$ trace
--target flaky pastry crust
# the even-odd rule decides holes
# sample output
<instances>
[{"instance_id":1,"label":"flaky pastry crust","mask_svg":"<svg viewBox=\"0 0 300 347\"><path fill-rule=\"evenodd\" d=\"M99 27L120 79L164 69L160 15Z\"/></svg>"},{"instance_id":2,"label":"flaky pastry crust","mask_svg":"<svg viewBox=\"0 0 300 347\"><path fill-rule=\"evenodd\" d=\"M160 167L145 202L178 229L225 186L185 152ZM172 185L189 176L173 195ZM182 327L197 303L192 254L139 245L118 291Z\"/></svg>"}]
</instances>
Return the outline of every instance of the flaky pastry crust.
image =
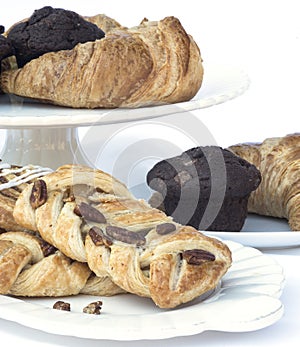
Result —
<instances>
[{"instance_id":1,"label":"flaky pastry crust","mask_svg":"<svg viewBox=\"0 0 300 347\"><path fill-rule=\"evenodd\" d=\"M126 28L121 26L115 21L103 15L84 18L107 29L105 38L91 42L76 45L73 49L47 53L31 61L20 69L6 71L1 74L1 88L4 92L35 99L58 105L76 108L96 108L137 107L187 101L194 97L201 86L203 77L203 71L202 60L199 48L191 36L186 33L179 20L174 17L169 17L157 22L145 20L138 26L133 28Z\"/></svg>"},{"instance_id":2,"label":"flaky pastry crust","mask_svg":"<svg viewBox=\"0 0 300 347\"><path fill-rule=\"evenodd\" d=\"M114 284L108 276L102 277L101 278L92 273L87 264L72 260L66 256L32 232L18 231L5 232L0 235L0 294L7 294L15 296L26 296L30 297L43 296L52 297L76 295L80 293L84 294L108 296L124 292L121 288Z\"/></svg>"},{"instance_id":3,"label":"flaky pastry crust","mask_svg":"<svg viewBox=\"0 0 300 347\"><path fill-rule=\"evenodd\" d=\"M231 146L229 149L238 155L252 163L261 171L262 177L262 181L257 190L251 193L248 205L249 212L275 217L284 218L288 220L291 230L296 231L300 231L300 133L295 133L283 137L269 138L260 143L248 143Z\"/></svg>"},{"instance_id":4,"label":"flaky pastry crust","mask_svg":"<svg viewBox=\"0 0 300 347\"><path fill-rule=\"evenodd\" d=\"M231 265L231 252L225 244L215 239L207 237L192 227L182 226L160 211L151 207L145 201L135 199L125 185L103 171L77 165L67 165L42 178L39 183L26 187L15 204L14 216L19 223L39 232L45 240L56 247L67 256L77 261L86 262L97 277L109 277L113 283L125 291L150 298L161 308L171 308L192 300L207 291L215 287Z\"/></svg>"}]
</instances>

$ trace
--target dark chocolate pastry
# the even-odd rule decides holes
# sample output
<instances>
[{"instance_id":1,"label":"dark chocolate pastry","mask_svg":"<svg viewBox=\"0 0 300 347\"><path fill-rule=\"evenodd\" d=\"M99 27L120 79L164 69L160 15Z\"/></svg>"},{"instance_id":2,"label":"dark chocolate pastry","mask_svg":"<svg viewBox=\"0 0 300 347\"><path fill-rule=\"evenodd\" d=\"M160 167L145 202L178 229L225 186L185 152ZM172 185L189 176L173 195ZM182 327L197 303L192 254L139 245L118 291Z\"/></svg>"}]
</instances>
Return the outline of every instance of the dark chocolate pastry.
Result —
<instances>
[{"instance_id":1,"label":"dark chocolate pastry","mask_svg":"<svg viewBox=\"0 0 300 347\"><path fill-rule=\"evenodd\" d=\"M46 6L34 12L32 16L27 20L19 23L12 27L8 35L15 49L18 66L21 67L31 60L36 58L48 52L53 52L61 50L68 50L73 48L79 43L83 43L103 38L105 35L103 31L94 24L85 20L75 12Z\"/></svg>"},{"instance_id":2,"label":"dark chocolate pastry","mask_svg":"<svg viewBox=\"0 0 300 347\"><path fill-rule=\"evenodd\" d=\"M4 28L1 24L0 27L0 62L4 59L14 54L14 50L11 41L1 34L5 33L4 32Z\"/></svg>"},{"instance_id":3,"label":"dark chocolate pastry","mask_svg":"<svg viewBox=\"0 0 300 347\"><path fill-rule=\"evenodd\" d=\"M154 199L150 199L150 204L154 207L163 208L167 214L173 217L175 221L185 225L190 225L198 229L204 230L227 231L241 231L247 215L247 204L250 193L260 185L261 175L258 169L253 165L229 151L216 146L206 146L193 148L176 157L161 161L154 166L148 173L147 178L148 185L159 194L162 203L155 206Z\"/></svg>"}]
</instances>

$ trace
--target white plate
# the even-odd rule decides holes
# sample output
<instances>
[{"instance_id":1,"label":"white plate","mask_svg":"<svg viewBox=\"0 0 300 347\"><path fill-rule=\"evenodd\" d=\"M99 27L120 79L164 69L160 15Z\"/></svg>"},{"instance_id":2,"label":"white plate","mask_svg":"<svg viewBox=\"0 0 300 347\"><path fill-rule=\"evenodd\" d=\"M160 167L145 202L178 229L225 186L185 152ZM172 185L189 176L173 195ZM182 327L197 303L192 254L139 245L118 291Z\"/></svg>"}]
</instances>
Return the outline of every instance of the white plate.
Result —
<instances>
[{"instance_id":1,"label":"white plate","mask_svg":"<svg viewBox=\"0 0 300 347\"><path fill-rule=\"evenodd\" d=\"M199 92L191 101L168 105L153 107L147 107L136 109L113 109L115 110L101 109L92 110L84 109L75 109L55 106L33 102L27 99L4 95L0 95L0 128L44 127L57 126L76 126L104 124L109 124L127 121L146 119L203 108L222 103L238 96L245 92L249 85L249 79L245 72L235 67L227 66L223 66L216 64L205 65L203 84Z\"/></svg>"},{"instance_id":2,"label":"white plate","mask_svg":"<svg viewBox=\"0 0 300 347\"><path fill-rule=\"evenodd\" d=\"M83 338L117 340L129 340L160 339L197 334L207 330L213 330L233 332L241 332L258 330L274 323L280 319L283 314L283 305L279 299L284 285L284 275L281 267L270 257L253 248L248 248L231 241L225 241L232 251L233 259L232 266L219 285L214 291L179 308L168 310L163 310L156 307L151 300L127 294L104 298L100 298L103 302L102 314L97 316L81 313L84 306L98 298L86 296L59 298L71 303L71 312L59 311L51 308L57 299L42 298L21 300L5 296L0 296L0 317L4 319L14 321L26 326L50 333Z\"/></svg>"},{"instance_id":3,"label":"white plate","mask_svg":"<svg viewBox=\"0 0 300 347\"><path fill-rule=\"evenodd\" d=\"M245 245L260 248L282 248L300 246L300 232L290 230L287 220L281 219L250 214L246 220L242 231L238 232L227 232L211 231L205 232L205 234L223 239L239 242Z\"/></svg>"},{"instance_id":4,"label":"white plate","mask_svg":"<svg viewBox=\"0 0 300 347\"><path fill-rule=\"evenodd\" d=\"M240 232L204 231L206 235L237 242L247 246L264 249L275 249L300 246L300 231L291 231L287 221L283 219L269 217L253 214L249 214L246 219L243 227ZM148 185L144 182L131 188L132 193L138 198L148 200L154 192L147 186ZM148 172L149 168L147 167L143 172Z\"/></svg>"}]
</instances>

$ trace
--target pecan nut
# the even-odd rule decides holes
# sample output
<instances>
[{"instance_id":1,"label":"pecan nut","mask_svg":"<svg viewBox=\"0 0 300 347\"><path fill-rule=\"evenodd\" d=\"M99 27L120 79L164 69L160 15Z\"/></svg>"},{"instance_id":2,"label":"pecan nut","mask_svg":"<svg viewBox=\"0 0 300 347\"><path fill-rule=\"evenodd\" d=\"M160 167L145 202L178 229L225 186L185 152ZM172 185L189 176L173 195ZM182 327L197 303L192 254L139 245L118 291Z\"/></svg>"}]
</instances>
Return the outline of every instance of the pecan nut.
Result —
<instances>
[{"instance_id":1,"label":"pecan nut","mask_svg":"<svg viewBox=\"0 0 300 347\"><path fill-rule=\"evenodd\" d=\"M30 197L30 204L33 209L36 209L44 204L47 200L47 186L45 181L40 179L40 180L35 181L33 185Z\"/></svg>"},{"instance_id":2,"label":"pecan nut","mask_svg":"<svg viewBox=\"0 0 300 347\"><path fill-rule=\"evenodd\" d=\"M71 309L70 303L69 303L62 301L58 301L54 303L53 308L54 309L66 311L70 311Z\"/></svg>"},{"instance_id":3,"label":"pecan nut","mask_svg":"<svg viewBox=\"0 0 300 347\"><path fill-rule=\"evenodd\" d=\"M89 314L99 315L101 314L102 304L103 304L102 301L98 300L100 301L93 302L89 304L83 308L83 312Z\"/></svg>"},{"instance_id":4,"label":"pecan nut","mask_svg":"<svg viewBox=\"0 0 300 347\"><path fill-rule=\"evenodd\" d=\"M41 249L43 253L44 257L46 257L55 253L57 250L56 248L45 241L42 241L41 244Z\"/></svg>"},{"instance_id":5,"label":"pecan nut","mask_svg":"<svg viewBox=\"0 0 300 347\"><path fill-rule=\"evenodd\" d=\"M172 223L164 223L156 226L156 232L160 235L166 235L175 231L176 230L176 226Z\"/></svg>"},{"instance_id":6,"label":"pecan nut","mask_svg":"<svg viewBox=\"0 0 300 347\"><path fill-rule=\"evenodd\" d=\"M113 242L113 241L109 236L105 235L103 231L99 228L95 226L89 230L89 235L91 238L91 239L96 246L101 246L103 245L108 247L112 246Z\"/></svg>"},{"instance_id":7,"label":"pecan nut","mask_svg":"<svg viewBox=\"0 0 300 347\"><path fill-rule=\"evenodd\" d=\"M200 265L206 262L210 262L215 261L215 255L207 251L198 249L195 249L191 250L187 250L182 253L182 256L184 260L186 260L189 265Z\"/></svg>"},{"instance_id":8,"label":"pecan nut","mask_svg":"<svg viewBox=\"0 0 300 347\"><path fill-rule=\"evenodd\" d=\"M106 219L104 215L98 210L90 205L84 202L82 202L74 208L74 213L80 217L81 217L89 221L95 222L98 223L106 223Z\"/></svg>"},{"instance_id":9,"label":"pecan nut","mask_svg":"<svg viewBox=\"0 0 300 347\"><path fill-rule=\"evenodd\" d=\"M113 226L107 226L106 228L106 232L109 236L118 241L120 241L129 244L134 244L138 246L145 245L146 241L145 237L141 234L136 232L133 232L124 228Z\"/></svg>"}]
</instances>

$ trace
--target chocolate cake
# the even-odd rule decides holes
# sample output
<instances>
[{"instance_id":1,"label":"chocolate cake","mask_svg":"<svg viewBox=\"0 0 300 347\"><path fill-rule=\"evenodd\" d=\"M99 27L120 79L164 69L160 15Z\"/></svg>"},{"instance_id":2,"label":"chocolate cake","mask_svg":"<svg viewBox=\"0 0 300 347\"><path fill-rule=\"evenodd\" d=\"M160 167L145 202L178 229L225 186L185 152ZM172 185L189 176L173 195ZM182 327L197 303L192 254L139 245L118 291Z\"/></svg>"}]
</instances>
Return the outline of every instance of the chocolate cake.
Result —
<instances>
[{"instance_id":1,"label":"chocolate cake","mask_svg":"<svg viewBox=\"0 0 300 347\"><path fill-rule=\"evenodd\" d=\"M220 231L241 231L247 215L247 204L250 193L260 185L261 175L258 169L253 165L229 151L216 146L204 146L190 149L178 156L158 162L147 174L147 182L150 187L157 192L154 196L160 196L162 204L153 207L163 208L167 214L173 217L175 221L185 225L190 225L198 229ZM150 204L155 205L155 199L150 199Z\"/></svg>"},{"instance_id":2,"label":"chocolate cake","mask_svg":"<svg viewBox=\"0 0 300 347\"><path fill-rule=\"evenodd\" d=\"M53 52L61 50L68 50L73 48L79 43L83 43L103 38L105 35L103 31L94 24L85 20L75 12L57 8L46 6L34 12L32 16L28 20L18 23L9 30L8 37L11 41L15 49L15 53L17 61L19 67L23 67L28 62L48 52Z\"/></svg>"}]
</instances>

